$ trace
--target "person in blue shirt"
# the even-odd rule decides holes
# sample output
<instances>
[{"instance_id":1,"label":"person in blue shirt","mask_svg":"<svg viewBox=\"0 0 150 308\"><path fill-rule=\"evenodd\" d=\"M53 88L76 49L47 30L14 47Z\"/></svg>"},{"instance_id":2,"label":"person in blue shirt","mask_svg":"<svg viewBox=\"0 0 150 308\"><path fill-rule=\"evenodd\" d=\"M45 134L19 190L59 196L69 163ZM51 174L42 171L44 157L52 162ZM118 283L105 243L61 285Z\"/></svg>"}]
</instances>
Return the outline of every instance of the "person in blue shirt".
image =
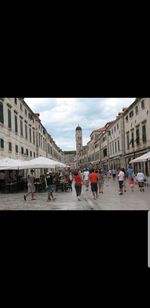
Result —
<instances>
[{"instance_id":1,"label":"person in blue shirt","mask_svg":"<svg viewBox=\"0 0 150 308\"><path fill-rule=\"evenodd\" d=\"M129 182L132 177L133 175L133 170L131 166L132 165L129 165L127 170L127 174L128 180Z\"/></svg>"}]
</instances>

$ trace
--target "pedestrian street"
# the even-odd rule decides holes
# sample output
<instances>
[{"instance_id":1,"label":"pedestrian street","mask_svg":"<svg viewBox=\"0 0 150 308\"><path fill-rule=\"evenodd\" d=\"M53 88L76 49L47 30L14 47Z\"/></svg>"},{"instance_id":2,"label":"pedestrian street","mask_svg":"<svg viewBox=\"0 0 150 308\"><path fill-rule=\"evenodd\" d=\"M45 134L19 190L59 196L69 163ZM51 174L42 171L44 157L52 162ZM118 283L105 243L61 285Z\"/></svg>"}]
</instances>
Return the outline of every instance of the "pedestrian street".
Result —
<instances>
[{"instance_id":1,"label":"pedestrian street","mask_svg":"<svg viewBox=\"0 0 150 308\"><path fill-rule=\"evenodd\" d=\"M77 210L81 211L88 210L126 210L150 210L150 187L145 187L145 192L140 192L138 185L135 185L134 192L132 192L127 182L127 191L122 194L124 195L119 195L118 190L118 181L116 180L110 179L109 182L105 181L104 188L104 193L98 195L98 199L94 200L92 195L90 185L88 192L83 184L82 188L81 201L77 199L74 187L74 182L72 185L74 191L60 192L54 193L55 199L56 200L47 202L47 192L36 193L35 196L36 200L31 201L31 197L28 197L27 201L24 201L24 194L23 192L4 194L6 193L0 193L0 210L54 210Z\"/></svg>"}]
</instances>

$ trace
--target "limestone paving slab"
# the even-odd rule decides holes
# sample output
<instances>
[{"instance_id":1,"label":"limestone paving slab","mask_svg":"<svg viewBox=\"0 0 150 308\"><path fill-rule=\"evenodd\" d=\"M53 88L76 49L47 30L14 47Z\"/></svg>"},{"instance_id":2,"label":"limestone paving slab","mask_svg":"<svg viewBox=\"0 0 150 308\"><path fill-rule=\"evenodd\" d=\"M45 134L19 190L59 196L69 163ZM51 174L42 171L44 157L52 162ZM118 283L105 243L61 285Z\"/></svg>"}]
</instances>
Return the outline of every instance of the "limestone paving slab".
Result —
<instances>
[{"instance_id":1,"label":"limestone paving slab","mask_svg":"<svg viewBox=\"0 0 150 308\"><path fill-rule=\"evenodd\" d=\"M47 193L36 193L35 196L36 200L31 201L30 197L27 198L27 201L24 201L24 194L23 192L8 194L0 193L0 210L63 210L100 210L150 210L150 187L145 187L145 192L140 192L138 186L136 185L133 193L131 191L129 186L127 182L127 191L122 194L124 195L119 195L118 190L118 182L111 179L109 182L104 184L104 193L98 195L98 200L93 200L92 192L91 192L90 186L88 191L86 191L85 187L82 188L81 201L78 201L75 193L74 184L73 185L73 192L59 192L55 193L55 200L53 201L47 202Z\"/></svg>"}]
</instances>

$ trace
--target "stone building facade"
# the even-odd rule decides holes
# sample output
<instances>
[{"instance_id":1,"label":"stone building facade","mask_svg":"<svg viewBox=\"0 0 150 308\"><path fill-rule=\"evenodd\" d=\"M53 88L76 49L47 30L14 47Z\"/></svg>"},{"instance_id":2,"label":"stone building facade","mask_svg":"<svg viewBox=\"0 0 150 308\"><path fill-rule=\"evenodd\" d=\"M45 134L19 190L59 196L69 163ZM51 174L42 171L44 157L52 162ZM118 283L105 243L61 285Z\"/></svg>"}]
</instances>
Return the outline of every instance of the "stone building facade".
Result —
<instances>
[{"instance_id":1,"label":"stone building facade","mask_svg":"<svg viewBox=\"0 0 150 308\"><path fill-rule=\"evenodd\" d=\"M74 169L76 168L75 161L76 155L76 151L64 151L64 163L69 166L70 166L70 169Z\"/></svg>"},{"instance_id":2,"label":"stone building facade","mask_svg":"<svg viewBox=\"0 0 150 308\"><path fill-rule=\"evenodd\" d=\"M125 110L124 115L124 131L125 153L124 152L125 159L125 165L127 166L130 161L131 160L140 156L144 154L149 151L150 151L150 98L138 98ZM136 172L140 167L144 172L146 174L150 174L150 162L146 163L139 163L134 165Z\"/></svg>"},{"instance_id":3,"label":"stone building facade","mask_svg":"<svg viewBox=\"0 0 150 308\"><path fill-rule=\"evenodd\" d=\"M79 166L82 168L87 168L89 164L88 153L89 146L88 144L85 146L83 146L79 153Z\"/></svg>"},{"instance_id":4,"label":"stone building facade","mask_svg":"<svg viewBox=\"0 0 150 308\"><path fill-rule=\"evenodd\" d=\"M107 132L108 144L108 149L109 165L109 169L117 169L121 167L125 167L124 154L125 150L124 135L124 119L123 115L125 110L125 108L116 116L116 120L112 121Z\"/></svg>"},{"instance_id":5,"label":"stone building facade","mask_svg":"<svg viewBox=\"0 0 150 308\"><path fill-rule=\"evenodd\" d=\"M40 118L40 114L33 112L24 100L24 98L0 98L0 158L4 158L8 157L14 159L29 160L39 156L43 156L63 162L64 160L64 154L62 150L58 147L53 139L42 124Z\"/></svg>"},{"instance_id":6,"label":"stone building facade","mask_svg":"<svg viewBox=\"0 0 150 308\"><path fill-rule=\"evenodd\" d=\"M121 167L127 168L128 165L131 160L144 154L150 150L150 98L136 98L134 102L127 108L123 108L121 112L118 113L115 120L108 123L103 127L92 132L90 136L90 140L87 145L81 148L78 159L81 167L90 166L98 167L101 163L109 169L117 169ZM141 168L146 175L150 175L150 161L145 163L139 163L133 165L135 172Z\"/></svg>"}]
</instances>

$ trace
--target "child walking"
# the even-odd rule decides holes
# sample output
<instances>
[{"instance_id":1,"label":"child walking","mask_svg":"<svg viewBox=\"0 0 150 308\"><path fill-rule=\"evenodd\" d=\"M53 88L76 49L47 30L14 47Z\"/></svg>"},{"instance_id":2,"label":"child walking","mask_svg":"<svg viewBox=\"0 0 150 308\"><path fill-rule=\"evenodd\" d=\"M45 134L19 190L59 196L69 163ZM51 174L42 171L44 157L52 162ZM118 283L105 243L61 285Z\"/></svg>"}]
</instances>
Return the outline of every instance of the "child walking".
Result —
<instances>
[{"instance_id":1,"label":"child walking","mask_svg":"<svg viewBox=\"0 0 150 308\"><path fill-rule=\"evenodd\" d=\"M132 192L134 191L134 178L132 177L131 176L129 184Z\"/></svg>"}]
</instances>

